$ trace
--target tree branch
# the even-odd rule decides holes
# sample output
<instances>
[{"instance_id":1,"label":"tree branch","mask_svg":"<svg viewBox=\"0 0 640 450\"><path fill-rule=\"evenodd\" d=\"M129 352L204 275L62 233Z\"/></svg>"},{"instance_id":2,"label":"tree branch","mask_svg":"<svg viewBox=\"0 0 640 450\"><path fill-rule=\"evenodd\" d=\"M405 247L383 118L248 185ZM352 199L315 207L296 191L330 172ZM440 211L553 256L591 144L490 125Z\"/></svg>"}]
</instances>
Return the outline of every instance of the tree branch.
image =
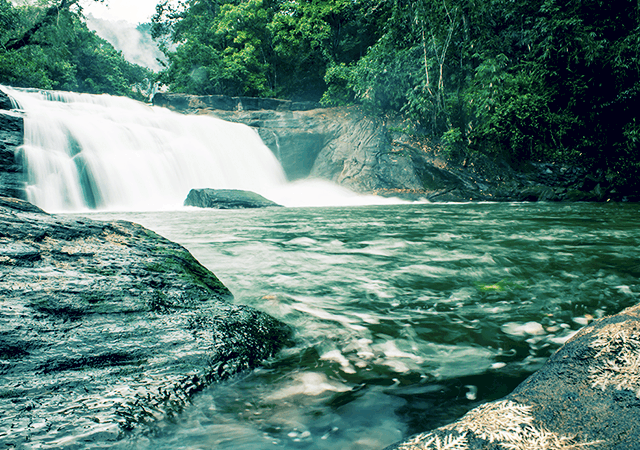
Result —
<instances>
[{"instance_id":1,"label":"tree branch","mask_svg":"<svg viewBox=\"0 0 640 450\"><path fill-rule=\"evenodd\" d=\"M62 10L67 10L72 6L78 2L78 0L61 0L59 5L55 5L48 8L45 14L41 20L37 22L20 37L9 40L5 48L7 50L17 50L33 43L32 41L36 33L43 27L54 21Z\"/></svg>"}]
</instances>

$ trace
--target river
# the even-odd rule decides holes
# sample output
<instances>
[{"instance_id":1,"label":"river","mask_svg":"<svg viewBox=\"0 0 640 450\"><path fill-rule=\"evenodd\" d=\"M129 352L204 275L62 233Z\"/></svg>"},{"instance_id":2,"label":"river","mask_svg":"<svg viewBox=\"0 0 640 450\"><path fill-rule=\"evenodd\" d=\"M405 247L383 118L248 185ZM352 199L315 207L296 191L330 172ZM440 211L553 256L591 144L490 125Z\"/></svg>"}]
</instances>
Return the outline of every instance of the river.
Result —
<instances>
[{"instance_id":1,"label":"river","mask_svg":"<svg viewBox=\"0 0 640 450\"><path fill-rule=\"evenodd\" d=\"M156 449L380 449L411 434L448 423L479 404L504 396L534 371L576 331L593 320L637 303L640 292L640 206L636 204L426 204L317 208L277 208L229 211L192 208L175 211L84 214L96 219L124 219L137 222L184 246L226 284L235 295L235 302L251 305L289 323L295 331L293 346L254 371L207 389L174 421L159 423L155 435L125 439L117 448Z\"/></svg>"}]
</instances>

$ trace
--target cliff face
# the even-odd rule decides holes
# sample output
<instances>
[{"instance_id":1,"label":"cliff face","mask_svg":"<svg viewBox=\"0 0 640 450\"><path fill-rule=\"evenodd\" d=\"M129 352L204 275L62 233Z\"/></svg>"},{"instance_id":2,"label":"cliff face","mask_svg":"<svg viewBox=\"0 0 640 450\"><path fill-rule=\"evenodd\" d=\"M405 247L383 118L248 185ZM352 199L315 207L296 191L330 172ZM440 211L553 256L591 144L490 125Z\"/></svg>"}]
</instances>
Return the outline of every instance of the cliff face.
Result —
<instances>
[{"instance_id":1,"label":"cliff face","mask_svg":"<svg viewBox=\"0 0 640 450\"><path fill-rule=\"evenodd\" d=\"M290 181L308 177L330 180L360 193L449 200L467 200L484 197L471 180L438 167L445 161L433 151L422 148L402 133L392 131L391 123L383 118L369 116L358 107L332 108L321 108L311 104L303 104L279 100L240 98L231 99L218 96L190 96L182 94L159 94L154 97L154 104L185 113L196 114L210 114L222 119L246 124L256 129L265 143L279 159Z\"/></svg>"},{"instance_id":2,"label":"cliff face","mask_svg":"<svg viewBox=\"0 0 640 450\"><path fill-rule=\"evenodd\" d=\"M18 156L18 148L23 144L24 128L23 119L18 113L11 111L12 106L9 98L0 90L0 196L19 198L25 198L24 191L24 180L22 164Z\"/></svg>"},{"instance_id":3,"label":"cliff face","mask_svg":"<svg viewBox=\"0 0 640 450\"><path fill-rule=\"evenodd\" d=\"M597 201L626 199L610 189L604 177L576 168L550 164L529 164L517 171L504 161L496 160L480 155L469 156L465 158L452 158L440 146L425 139L401 132L403 125L400 119L369 115L358 107L323 108L307 103L303 104L280 100L214 96L193 96L182 94L156 94L153 104L189 114L209 114L228 121L243 123L254 128L280 161L290 181L310 177L330 180L357 192L399 197L412 200L422 198L434 201L458 201L481 200L504 201Z\"/></svg>"},{"instance_id":4,"label":"cliff face","mask_svg":"<svg viewBox=\"0 0 640 450\"><path fill-rule=\"evenodd\" d=\"M319 108L317 104L289 102L285 100L214 96L193 96L182 94L156 94L154 104L189 114L210 114L225 120L242 123L253 127L280 161L290 181L310 177L333 181L356 192L399 197L411 200L423 198L434 201L492 200L497 201L585 201L630 200L612 190L603 176L575 168L549 164L531 164L518 172L503 161L495 161L481 155L453 159L440 148L424 138L412 136L401 131L403 125L400 119L368 115L357 107ZM0 91L0 195L24 199L25 174L19 150L23 142L24 128L21 113L12 110L9 98Z\"/></svg>"}]
</instances>

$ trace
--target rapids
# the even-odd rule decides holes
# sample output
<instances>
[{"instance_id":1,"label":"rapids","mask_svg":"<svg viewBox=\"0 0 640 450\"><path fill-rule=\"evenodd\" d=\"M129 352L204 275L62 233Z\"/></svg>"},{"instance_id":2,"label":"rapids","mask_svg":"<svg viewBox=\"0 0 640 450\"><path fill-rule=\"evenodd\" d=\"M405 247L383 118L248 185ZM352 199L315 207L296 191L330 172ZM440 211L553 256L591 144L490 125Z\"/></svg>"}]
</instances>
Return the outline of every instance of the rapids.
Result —
<instances>
[{"instance_id":1,"label":"rapids","mask_svg":"<svg viewBox=\"0 0 640 450\"><path fill-rule=\"evenodd\" d=\"M583 325L637 303L640 295L638 252L640 245L640 216L637 204L428 204L319 208L273 208L261 210L227 211L194 209L173 212L93 213L92 218L133 220L185 246L232 290L236 302L255 306L295 327L295 345L256 371L204 391L175 422L161 424L158 435L119 443L117 447L141 449L240 449L379 450L403 437L451 422L478 404L507 395Z\"/></svg>"}]
</instances>

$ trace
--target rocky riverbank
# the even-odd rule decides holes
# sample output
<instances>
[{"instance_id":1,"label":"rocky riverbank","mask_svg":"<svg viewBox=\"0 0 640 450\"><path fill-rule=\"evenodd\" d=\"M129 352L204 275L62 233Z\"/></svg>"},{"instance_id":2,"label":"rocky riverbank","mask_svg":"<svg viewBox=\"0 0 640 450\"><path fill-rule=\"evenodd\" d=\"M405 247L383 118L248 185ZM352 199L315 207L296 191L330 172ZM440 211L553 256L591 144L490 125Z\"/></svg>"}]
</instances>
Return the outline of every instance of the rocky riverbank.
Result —
<instances>
[{"instance_id":1,"label":"rocky riverbank","mask_svg":"<svg viewBox=\"0 0 640 450\"><path fill-rule=\"evenodd\" d=\"M182 94L156 94L153 103L186 114L210 114L225 120L242 123L253 127L280 161L290 181L309 177L329 180L360 193L399 197L409 200L426 199L432 201L636 201L640 199L615 191L601 172L589 173L581 168L561 165L528 163L516 169L505 161L492 159L483 155L459 156L448 154L442 146L405 132L406 126L399 117L370 116L358 107L320 108L318 104L292 102L283 100L214 96L193 96ZM19 148L23 141L23 120L19 112L11 111L10 99L0 91L0 195L24 199L25 176Z\"/></svg>"},{"instance_id":2,"label":"rocky riverbank","mask_svg":"<svg viewBox=\"0 0 640 450\"><path fill-rule=\"evenodd\" d=\"M256 366L279 350L289 337L288 327L268 316L250 308L230 303L231 293L214 275L201 265L182 247L138 225L122 221L108 223L86 219L73 219L47 214L28 202L0 197L0 379L0 443L6 448L60 448L104 447L130 433L151 433L181 411L192 396L210 384Z\"/></svg>"},{"instance_id":3,"label":"rocky riverbank","mask_svg":"<svg viewBox=\"0 0 640 450\"><path fill-rule=\"evenodd\" d=\"M182 94L156 94L154 104L189 114L210 114L222 119L246 124L256 129L265 143L279 159L289 179L293 180L310 177L330 180L360 193L399 197L411 200L423 198L433 201L614 201L636 200L615 191L601 173L589 173L580 168L560 165L529 163L515 169L505 161L495 160L482 155L458 157L446 153L442 146L404 132L405 126L399 117L370 116L358 107L328 108L277 100L242 98L229 98L218 96L193 96Z\"/></svg>"}]
</instances>

